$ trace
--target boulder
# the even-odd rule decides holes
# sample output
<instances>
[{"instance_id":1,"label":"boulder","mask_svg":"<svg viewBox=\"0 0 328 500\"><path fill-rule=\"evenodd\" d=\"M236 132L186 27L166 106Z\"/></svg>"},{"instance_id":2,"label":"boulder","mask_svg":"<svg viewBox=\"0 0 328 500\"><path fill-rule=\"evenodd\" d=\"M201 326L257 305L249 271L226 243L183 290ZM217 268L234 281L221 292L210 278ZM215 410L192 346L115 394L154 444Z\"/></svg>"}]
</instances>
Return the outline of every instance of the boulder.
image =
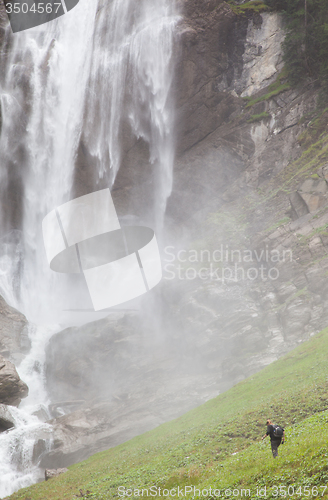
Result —
<instances>
[{"instance_id":1,"label":"boulder","mask_svg":"<svg viewBox=\"0 0 328 500\"><path fill-rule=\"evenodd\" d=\"M291 206L293 219L295 220L310 212L309 211L307 204L304 199L297 190L296 192L291 193L289 197L290 202Z\"/></svg>"},{"instance_id":2,"label":"boulder","mask_svg":"<svg viewBox=\"0 0 328 500\"><path fill-rule=\"evenodd\" d=\"M13 363L0 356L0 404L15 406L19 405L20 401L28 395L28 387L20 378Z\"/></svg>"},{"instance_id":3,"label":"boulder","mask_svg":"<svg viewBox=\"0 0 328 500\"><path fill-rule=\"evenodd\" d=\"M86 459L95 453L116 446L150 430L165 422L181 415L195 405L190 404L190 381L184 380L176 380L177 388L174 393L174 384L164 387L159 398L153 395L141 398L132 394L122 399L117 398L110 402L96 404L90 408L85 407L70 414L52 420L54 445L51 451L44 454L41 459L40 466L46 468L66 467ZM198 381L194 380L195 386Z\"/></svg>"},{"instance_id":4,"label":"boulder","mask_svg":"<svg viewBox=\"0 0 328 500\"><path fill-rule=\"evenodd\" d=\"M0 405L0 433L14 427L13 419L11 414L7 407L5 405L1 404Z\"/></svg>"},{"instance_id":5,"label":"boulder","mask_svg":"<svg viewBox=\"0 0 328 500\"><path fill-rule=\"evenodd\" d=\"M59 469L46 469L45 472L45 479L46 481L52 478L57 477L62 474L68 472L68 469L66 468L61 468Z\"/></svg>"},{"instance_id":6,"label":"boulder","mask_svg":"<svg viewBox=\"0 0 328 500\"><path fill-rule=\"evenodd\" d=\"M15 363L21 361L22 357L27 353L30 348L30 344L27 327L28 323L25 316L15 309L7 304L3 297L0 296L0 354Z\"/></svg>"}]
</instances>

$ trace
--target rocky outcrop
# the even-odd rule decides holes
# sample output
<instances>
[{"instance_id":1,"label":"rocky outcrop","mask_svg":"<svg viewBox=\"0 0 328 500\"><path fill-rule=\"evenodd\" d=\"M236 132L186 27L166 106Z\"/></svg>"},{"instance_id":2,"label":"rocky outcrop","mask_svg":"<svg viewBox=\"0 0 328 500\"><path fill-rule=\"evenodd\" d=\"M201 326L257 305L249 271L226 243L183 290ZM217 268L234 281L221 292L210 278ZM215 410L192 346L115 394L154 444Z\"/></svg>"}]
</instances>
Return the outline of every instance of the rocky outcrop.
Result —
<instances>
[{"instance_id":1,"label":"rocky outcrop","mask_svg":"<svg viewBox=\"0 0 328 500\"><path fill-rule=\"evenodd\" d=\"M13 363L0 356L0 404L15 406L19 405L20 401L28 395L28 387L20 378Z\"/></svg>"},{"instance_id":2,"label":"rocky outcrop","mask_svg":"<svg viewBox=\"0 0 328 500\"><path fill-rule=\"evenodd\" d=\"M66 468L61 468L59 469L46 469L45 472L45 479L46 481L55 477L57 477L62 474L68 472L68 469Z\"/></svg>"},{"instance_id":3,"label":"rocky outcrop","mask_svg":"<svg viewBox=\"0 0 328 500\"><path fill-rule=\"evenodd\" d=\"M133 409L131 404L124 408L124 402L117 401L112 403L97 404L91 408L84 408L71 414L58 418L51 422L53 426L54 447L52 451L43 457L40 467L64 467L85 459L94 453L110 448L158 426L166 420L158 413L156 408L152 408L151 400L144 404L135 398Z\"/></svg>"},{"instance_id":4,"label":"rocky outcrop","mask_svg":"<svg viewBox=\"0 0 328 500\"><path fill-rule=\"evenodd\" d=\"M304 203L306 207L307 211L306 213L315 213L321 208L326 206L328 201L327 194L328 190L328 186L325 178L320 178L318 174L316 178L310 178L304 181L296 192L300 196ZM302 211L301 213L297 212L297 218L305 214Z\"/></svg>"},{"instance_id":5,"label":"rocky outcrop","mask_svg":"<svg viewBox=\"0 0 328 500\"><path fill-rule=\"evenodd\" d=\"M261 23L258 22L258 18L251 19L248 26L243 57L243 67L241 76L234 81L234 90L243 97L252 95L265 88L276 80L277 75L282 69L284 65L282 58L281 44L285 37L283 17L277 13L273 14L265 13L261 15Z\"/></svg>"},{"instance_id":6,"label":"rocky outcrop","mask_svg":"<svg viewBox=\"0 0 328 500\"><path fill-rule=\"evenodd\" d=\"M30 347L30 343L27 328L28 323L24 315L7 304L5 300L0 295L0 355L16 363L20 361L28 351Z\"/></svg>"},{"instance_id":7,"label":"rocky outcrop","mask_svg":"<svg viewBox=\"0 0 328 500\"><path fill-rule=\"evenodd\" d=\"M175 359L172 351L171 355L165 358L160 352L156 352L156 359L149 361L147 365L142 365L139 359L130 354L130 359L126 361L125 366L131 365L131 371L126 369L125 374L128 381L123 389L116 385L115 392L108 401L88 400L81 404L79 409L52 420L54 445L52 450L43 456L41 467L64 467L84 459L96 452L115 446L183 414L190 409L203 403L217 394L218 390L215 378L209 374L201 378L190 370L186 371L186 364L179 365L183 357L182 353ZM104 384L115 387L115 380L108 379L104 370L103 378L93 384L95 399L99 390L103 393ZM131 380L131 374L135 374L135 381ZM195 360L189 359L190 364Z\"/></svg>"},{"instance_id":8,"label":"rocky outcrop","mask_svg":"<svg viewBox=\"0 0 328 500\"><path fill-rule=\"evenodd\" d=\"M14 427L14 423L13 420L14 420L10 412L6 406L2 404L0 404L0 433Z\"/></svg>"},{"instance_id":9,"label":"rocky outcrop","mask_svg":"<svg viewBox=\"0 0 328 500\"><path fill-rule=\"evenodd\" d=\"M248 26L247 19L240 18L234 14L230 6L222 0L203 2L186 1L184 5L184 19L180 26L181 62L177 67L176 84L176 97L178 109L178 119L179 141L177 141L178 153L181 154L202 140L220 126L227 122L233 111L240 112L240 103L236 95L226 91L233 88L233 81L238 78L243 66L242 55L244 51L244 44Z\"/></svg>"},{"instance_id":10,"label":"rocky outcrop","mask_svg":"<svg viewBox=\"0 0 328 500\"><path fill-rule=\"evenodd\" d=\"M126 410L142 404L146 411L149 400L157 411L171 416L180 414L183 409L190 408L217 393L217 386L206 391L209 382L199 379L197 371L191 372L185 369L195 361L190 347L195 337L190 334L183 350L178 332L180 326L166 319L173 311L165 307L162 317L151 318L150 311L144 310L139 313L116 313L102 320L77 328L70 328L53 336L47 348L47 387L53 401L58 401L51 406L53 414L67 413L75 410L85 403L94 404L104 401L118 402ZM158 334L165 325L172 326L165 336ZM168 404L173 401L181 400L179 405Z\"/></svg>"}]
</instances>

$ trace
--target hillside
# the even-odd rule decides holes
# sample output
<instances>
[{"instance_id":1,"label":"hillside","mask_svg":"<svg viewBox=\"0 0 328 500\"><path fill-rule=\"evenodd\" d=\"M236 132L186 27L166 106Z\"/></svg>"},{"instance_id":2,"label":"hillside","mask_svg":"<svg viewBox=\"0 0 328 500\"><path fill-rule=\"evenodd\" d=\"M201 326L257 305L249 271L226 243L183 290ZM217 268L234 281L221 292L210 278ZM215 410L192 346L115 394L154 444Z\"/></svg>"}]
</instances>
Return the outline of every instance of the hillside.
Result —
<instances>
[{"instance_id":1,"label":"hillside","mask_svg":"<svg viewBox=\"0 0 328 500\"><path fill-rule=\"evenodd\" d=\"M119 497L117 488L173 488L193 485L200 489L216 488L220 489L231 488L238 490L248 488L255 499L256 489L267 486L266 498L276 498L274 485L289 487L290 497L299 498L313 497L328 498L328 492L325 488L328 477L328 448L326 434L328 419L328 329L325 329L281 359L267 367L257 374L238 384L230 390L180 418L108 451L96 454L85 461L70 467L69 472L55 479L24 489L8 498L12 500L64 500L79 497L101 500ZM286 444L280 447L280 458L273 461L268 440L261 442L267 416L286 427ZM194 493L188 493L185 498L192 498ZM204 498L215 498L208 493ZM228 493L220 498L230 498Z\"/></svg>"}]
</instances>

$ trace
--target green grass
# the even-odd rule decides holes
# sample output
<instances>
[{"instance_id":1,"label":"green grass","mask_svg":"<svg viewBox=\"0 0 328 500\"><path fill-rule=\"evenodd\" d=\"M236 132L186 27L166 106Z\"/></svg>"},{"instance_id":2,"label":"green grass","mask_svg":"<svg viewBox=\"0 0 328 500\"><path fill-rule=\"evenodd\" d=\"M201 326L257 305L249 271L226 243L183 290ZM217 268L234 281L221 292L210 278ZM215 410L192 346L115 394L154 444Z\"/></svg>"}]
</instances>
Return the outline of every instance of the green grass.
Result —
<instances>
[{"instance_id":1,"label":"green grass","mask_svg":"<svg viewBox=\"0 0 328 500\"><path fill-rule=\"evenodd\" d=\"M287 300L282 304L273 309L276 312L280 311L282 309L294 300L299 297L308 295L308 292L307 287L302 288L304 289L299 290L287 298Z\"/></svg>"},{"instance_id":2,"label":"green grass","mask_svg":"<svg viewBox=\"0 0 328 500\"><path fill-rule=\"evenodd\" d=\"M250 1L240 5L234 3L233 0L231 0L227 3L229 3L233 12L238 15L245 15L252 12L259 13L264 12L269 10L268 6L261 0L256 0Z\"/></svg>"},{"instance_id":3,"label":"green grass","mask_svg":"<svg viewBox=\"0 0 328 500\"><path fill-rule=\"evenodd\" d=\"M255 114L250 116L250 117L247 121L248 123L252 123L260 121L264 119L268 119L272 117L271 116L267 111L265 111L259 114Z\"/></svg>"},{"instance_id":4,"label":"green grass","mask_svg":"<svg viewBox=\"0 0 328 500\"><path fill-rule=\"evenodd\" d=\"M313 119L308 124L305 130L299 135L298 140L299 144L304 148L307 148L325 134L328 130L327 122L328 118L328 108L325 108L317 113Z\"/></svg>"},{"instance_id":5,"label":"green grass","mask_svg":"<svg viewBox=\"0 0 328 500\"><path fill-rule=\"evenodd\" d=\"M275 223L273 224L265 230L266 233L271 232L279 227L288 223L291 221L290 217L283 217L285 218L281 219Z\"/></svg>"},{"instance_id":6,"label":"green grass","mask_svg":"<svg viewBox=\"0 0 328 500\"><path fill-rule=\"evenodd\" d=\"M328 133L323 133L318 141L310 145L307 149L303 151L301 156L296 160L291 162L286 168L267 184L265 190L262 191L260 200L255 200L250 199L248 204L247 211L249 213L257 207L275 197L278 193L283 192L287 194L291 193L301 181L310 177L314 172L327 163L328 159ZM275 185L273 188L270 186Z\"/></svg>"},{"instance_id":7,"label":"green grass","mask_svg":"<svg viewBox=\"0 0 328 500\"><path fill-rule=\"evenodd\" d=\"M325 329L290 353L216 398L179 418L117 447L95 455L85 461L70 467L69 472L57 478L22 490L11 496L10 500L72 500L83 494L83 498L102 500L122 498L118 494L118 487L141 489L151 487L172 488L193 485L199 489L214 488L249 488L252 495L247 498L255 498L256 488L267 486L267 498L275 498L273 486L282 485L295 491L295 495L289 498L301 499L317 497L313 488L328 485L328 444L327 440L328 418L328 329ZM286 428L287 442L279 450L279 459L273 461L268 440L261 442L260 438L264 433L267 416ZM215 496L208 494L205 498L214 500ZM191 493L183 498L197 498ZM328 498L326 490L320 498ZM219 498L233 498L224 494ZM310 491L309 497L304 491Z\"/></svg>"},{"instance_id":8,"label":"green grass","mask_svg":"<svg viewBox=\"0 0 328 500\"><path fill-rule=\"evenodd\" d=\"M328 224L324 224L326 225L316 228L308 234L306 235L298 234L297 232L297 236L301 245L307 245L310 240L315 236L317 235L326 236L328 235Z\"/></svg>"},{"instance_id":9,"label":"green grass","mask_svg":"<svg viewBox=\"0 0 328 500\"><path fill-rule=\"evenodd\" d=\"M267 89L268 89L267 93L261 96L256 98L250 97L244 97L243 99L247 102L246 109L251 107L260 102L269 100L271 98L276 96L285 91L290 89L291 87L287 80L288 76L288 71L284 68L281 72L277 77L276 81L269 85Z\"/></svg>"}]
</instances>

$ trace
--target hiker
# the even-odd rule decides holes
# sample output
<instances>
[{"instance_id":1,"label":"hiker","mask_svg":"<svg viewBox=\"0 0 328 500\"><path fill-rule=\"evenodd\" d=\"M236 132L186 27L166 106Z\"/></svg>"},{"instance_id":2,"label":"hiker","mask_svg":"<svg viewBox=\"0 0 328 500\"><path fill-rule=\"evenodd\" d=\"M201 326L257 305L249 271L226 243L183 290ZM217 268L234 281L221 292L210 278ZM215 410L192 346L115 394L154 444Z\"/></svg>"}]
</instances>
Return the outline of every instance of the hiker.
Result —
<instances>
[{"instance_id":1,"label":"hiker","mask_svg":"<svg viewBox=\"0 0 328 500\"><path fill-rule=\"evenodd\" d=\"M283 428L277 425L274 425L270 419L268 419L266 423L267 427L267 429L266 433L262 438L262 440L266 438L269 434L270 435L272 454L275 459L278 455L278 448L282 442L283 445L285 438L285 433Z\"/></svg>"}]
</instances>

